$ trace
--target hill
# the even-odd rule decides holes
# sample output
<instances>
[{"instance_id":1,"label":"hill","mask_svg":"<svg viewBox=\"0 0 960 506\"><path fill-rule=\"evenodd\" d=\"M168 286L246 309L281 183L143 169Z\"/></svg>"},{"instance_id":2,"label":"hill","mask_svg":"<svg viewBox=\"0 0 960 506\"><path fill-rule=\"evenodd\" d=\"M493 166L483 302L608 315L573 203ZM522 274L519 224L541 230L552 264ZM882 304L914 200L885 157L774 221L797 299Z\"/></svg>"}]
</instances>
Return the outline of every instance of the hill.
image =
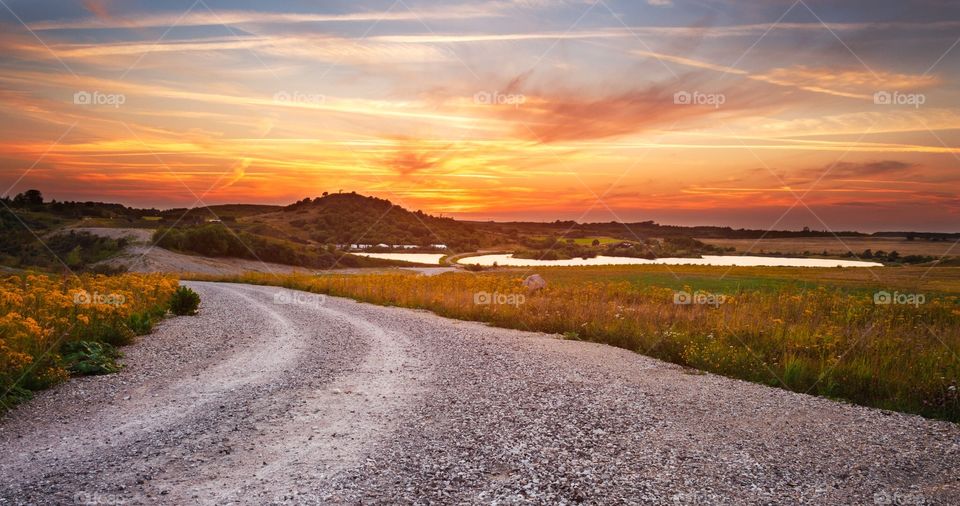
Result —
<instances>
[{"instance_id":1,"label":"hill","mask_svg":"<svg viewBox=\"0 0 960 506\"><path fill-rule=\"evenodd\" d=\"M696 256L736 251L783 256L849 256L852 245L861 256L894 263L927 263L960 251L950 247L960 233L881 232L869 235L853 231L769 231L710 226L692 227L664 225L649 221L630 223L579 223L572 221L536 222L487 222L461 221L406 209L382 198L351 193L326 194L287 205L232 204L162 210L133 208L114 203L45 201L40 191L31 190L0 201L0 266L53 270L62 268L61 258L72 269L85 269L115 255L129 246L124 240L70 229L112 228L153 229L156 242L160 247L200 256L242 258L315 268L373 266L378 261L346 254L354 244L414 245L402 251L439 249L451 253L473 252L482 249L498 249L531 258L556 259L602 255L653 258L665 256Z\"/></svg>"},{"instance_id":2,"label":"hill","mask_svg":"<svg viewBox=\"0 0 960 506\"><path fill-rule=\"evenodd\" d=\"M516 237L527 235L561 235L568 238L603 237L611 237L627 240L635 240L652 237L664 238L669 237L687 237L741 239L816 237L862 237L868 235L854 231L826 231L808 230L796 231L776 230L736 229L729 227L705 226L683 226L665 225L650 221L624 223L620 222L606 222L584 223L558 220L554 222L470 222L484 230Z\"/></svg>"},{"instance_id":3,"label":"hill","mask_svg":"<svg viewBox=\"0 0 960 506\"><path fill-rule=\"evenodd\" d=\"M160 211L161 225L169 225L174 223L183 224L194 224L217 220L225 222L232 222L245 217L269 213L282 209L284 206L253 204L226 204L192 208L176 208Z\"/></svg>"},{"instance_id":4,"label":"hill","mask_svg":"<svg viewBox=\"0 0 960 506\"><path fill-rule=\"evenodd\" d=\"M433 216L419 211L409 211L384 199L352 193L328 194L314 199L305 199L274 212L246 217L239 220L242 227L249 232L306 244L362 244L415 245L426 247L436 244L443 244L456 251L470 251L495 245L504 239L498 234L491 234L481 230L474 224Z\"/></svg>"}]
</instances>

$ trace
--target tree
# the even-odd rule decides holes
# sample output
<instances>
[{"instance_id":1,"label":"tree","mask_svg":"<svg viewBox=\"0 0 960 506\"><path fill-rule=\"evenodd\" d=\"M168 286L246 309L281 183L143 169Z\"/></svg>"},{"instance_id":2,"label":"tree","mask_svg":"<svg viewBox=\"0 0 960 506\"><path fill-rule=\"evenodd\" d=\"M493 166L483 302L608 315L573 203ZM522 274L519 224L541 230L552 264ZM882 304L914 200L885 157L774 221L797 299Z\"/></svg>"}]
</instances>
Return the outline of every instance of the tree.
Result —
<instances>
[{"instance_id":1,"label":"tree","mask_svg":"<svg viewBox=\"0 0 960 506\"><path fill-rule=\"evenodd\" d=\"M595 247L600 246L600 242L598 239L594 239L591 244Z\"/></svg>"},{"instance_id":2,"label":"tree","mask_svg":"<svg viewBox=\"0 0 960 506\"><path fill-rule=\"evenodd\" d=\"M42 193L38 190L32 189L25 192L17 194L12 201L13 207L37 207L43 205L43 200Z\"/></svg>"},{"instance_id":3,"label":"tree","mask_svg":"<svg viewBox=\"0 0 960 506\"><path fill-rule=\"evenodd\" d=\"M33 207L42 205L44 201L42 194L39 190L34 189L30 189L23 193L24 200L27 205Z\"/></svg>"}]
</instances>

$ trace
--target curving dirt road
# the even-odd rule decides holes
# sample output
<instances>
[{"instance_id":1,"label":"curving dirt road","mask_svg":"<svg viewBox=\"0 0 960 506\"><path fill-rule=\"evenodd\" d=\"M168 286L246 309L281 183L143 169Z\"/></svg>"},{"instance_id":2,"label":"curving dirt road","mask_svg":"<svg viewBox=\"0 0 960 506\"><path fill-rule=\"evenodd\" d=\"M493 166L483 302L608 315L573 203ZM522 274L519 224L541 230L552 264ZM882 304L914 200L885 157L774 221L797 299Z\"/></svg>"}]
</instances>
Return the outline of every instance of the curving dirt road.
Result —
<instances>
[{"instance_id":1,"label":"curving dirt road","mask_svg":"<svg viewBox=\"0 0 960 506\"><path fill-rule=\"evenodd\" d=\"M396 503L797 504L955 504L960 502L960 428L952 424L854 406L686 370L619 349L440 318L429 313L376 306L273 288L211 283L190 283L204 298L200 316L169 319L154 334L125 349L127 368L119 374L75 380L38 396L0 420L0 504L263 504Z\"/></svg>"}]
</instances>

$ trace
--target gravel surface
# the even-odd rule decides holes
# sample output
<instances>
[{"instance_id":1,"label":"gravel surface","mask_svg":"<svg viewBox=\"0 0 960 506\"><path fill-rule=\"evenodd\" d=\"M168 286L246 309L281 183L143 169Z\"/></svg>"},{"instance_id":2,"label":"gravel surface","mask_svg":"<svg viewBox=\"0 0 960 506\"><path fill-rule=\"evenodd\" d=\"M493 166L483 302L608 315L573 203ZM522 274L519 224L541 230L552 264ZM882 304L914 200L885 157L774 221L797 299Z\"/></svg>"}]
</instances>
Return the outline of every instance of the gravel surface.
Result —
<instances>
[{"instance_id":1,"label":"gravel surface","mask_svg":"<svg viewBox=\"0 0 960 506\"><path fill-rule=\"evenodd\" d=\"M80 233L84 232L103 237L115 239L125 238L132 243L139 244L147 244L151 242L155 229L110 227L69 227L61 231L55 233L68 232L75 232Z\"/></svg>"},{"instance_id":2,"label":"gravel surface","mask_svg":"<svg viewBox=\"0 0 960 506\"><path fill-rule=\"evenodd\" d=\"M426 312L381 307L267 287L189 282L204 297L200 316L168 319L153 334L124 349L126 369L117 375L77 379L43 393L0 420L0 504L395 504L399 503L474 504L960 504L960 426L845 404L692 371L615 348L441 318Z\"/></svg>"},{"instance_id":3,"label":"gravel surface","mask_svg":"<svg viewBox=\"0 0 960 506\"><path fill-rule=\"evenodd\" d=\"M151 273L156 272L187 272L200 274L223 275L241 274L249 272L258 272L274 274L309 273L313 270L301 267L236 258L215 258L179 253L152 245L136 244L127 247L119 255L100 262L101 265L125 269L129 272Z\"/></svg>"}]
</instances>

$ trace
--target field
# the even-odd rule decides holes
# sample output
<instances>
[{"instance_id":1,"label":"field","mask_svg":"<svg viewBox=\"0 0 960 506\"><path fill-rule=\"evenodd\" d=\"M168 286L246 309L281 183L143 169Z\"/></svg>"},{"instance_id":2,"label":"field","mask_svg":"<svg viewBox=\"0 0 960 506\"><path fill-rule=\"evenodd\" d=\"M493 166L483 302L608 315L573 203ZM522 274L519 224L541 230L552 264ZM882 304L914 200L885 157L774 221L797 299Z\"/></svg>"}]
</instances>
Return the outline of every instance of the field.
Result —
<instances>
[{"instance_id":1,"label":"field","mask_svg":"<svg viewBox=\"0 0 960 506\"><path fill-rule=\"evenodd\" d=\"M161 275L128 274L116 276L89 275L62 277L34 274L4 277L0 282L0 411L12 404L30 396L31 391L43 389L66 379L71 373L90 374L113 372L117 366L112 360L118 356L113 347L129 343L135 336L149 332L154 322L166 313L170 299L178 284L177 278Z\"/></svg>"},{"instance_id":2,"label":"field","mask_svg":"<svg viewBox=\"0 0 960 506\"><path fill-rule=\"evenodd\" d=\"M954 248L955 241L931 241L919 238L911 241L901 237L844 237L840 238L830 237L805 237L801 238L750 239L717 239L709 238L700 240L705 243L725 248L734 248L738 254L754 253L752 254L777 252L786 255L800 255L806 252L817 255L825 251L832 256L845 255L851 251L857 255L869 249L873 252L882 251L897 251L901 256L912 255L931 256L937 258L945 256L960 256L960 246Z\"/></svg>"},{"instance_id":3,"label":"field","mask_svg":"<svg viewBox=\"0 0 960 506\"><path fill-rule=\"evenodd\" d=\"M594 240L598 241L600 245L604 245L622 242L624 240L611 237L601 236L596 237L591 237L575 238L574 240L575 244L581 245L588 246L592 244Z\"/></svg>"},{"instance_id":4,"label":"field","mask_svg":"<svg viewBox=\"0 0 960 506\"><path fill-rule=\"evenodd\" d=\"M741 290L760 290L765 291L814 289L820 286L853 292L870 293L879 290L925 293L933 292L948 295L960 295L960 268L950 267L931 268L922 266L871 268L748 267L646 265L648 266L617 266L582 268L535 269L537 273L549 274L551 281L567 284L580 284L590 282L627 282L636 287L655 286L679 289L686 285L695 289L731 293ZM517 276L527 276L535 271L529 268L513 268L502 271Z\"/></svg>"},{"instance_id":5,"label":"field","mask_svg":"<svg viewBox=\"0 0 960 506\"><path fill-rule=\"evenodd\" d=\"M960 374L960 312L960 268L938 268L933 271L918 267L872 269L728 268L700 266L633 266L536 270L549 282L546 289L530 294L520 284L529 271L513 269L472 274L451 273L430 277L402 274L295 276L244 275L217 280L284 286L382 304L428 309L447 317L488 322L498 326L560 334L568 338L607 343L689 367L796 391L960 422L960 398L957 391ZM890 305L882 303L885 291L894 300Z\"/></svg>"}]
</instances>

